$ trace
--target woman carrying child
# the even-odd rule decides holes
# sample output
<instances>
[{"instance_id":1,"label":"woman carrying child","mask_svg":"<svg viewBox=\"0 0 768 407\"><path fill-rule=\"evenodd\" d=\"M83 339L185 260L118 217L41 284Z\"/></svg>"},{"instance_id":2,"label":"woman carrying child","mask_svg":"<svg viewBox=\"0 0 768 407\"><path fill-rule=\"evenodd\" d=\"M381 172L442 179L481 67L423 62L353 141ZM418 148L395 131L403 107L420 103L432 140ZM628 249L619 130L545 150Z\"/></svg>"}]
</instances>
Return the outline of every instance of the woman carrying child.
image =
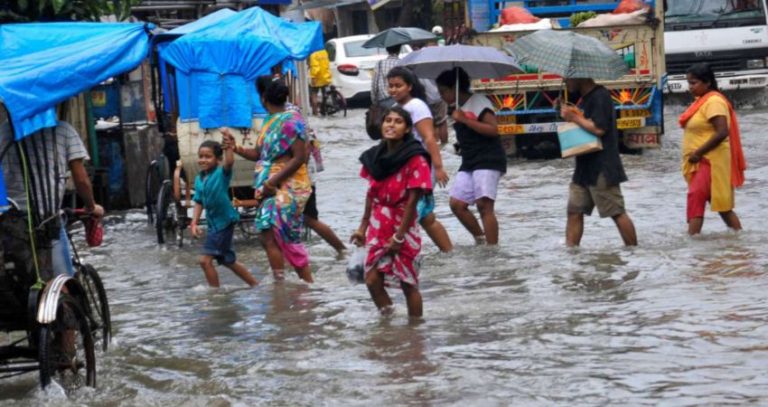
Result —
<instances>
[{"instance_id":1,"label":"woman carrying child","mask_svg":"<svg viewBox=\"0 0 768 407\"><path fill-rule=\"evenodd\" d=\"M410 114L401 107L393 107L385 114L382 126L382 142L363 153L360 158L362 165L361 176L369 182L364 215L358 230L351 236L351 241L360 246L366 245L368 251L365 263L365 281L372 298L378 309L385 314L391 312L392 301L385 289L385 283L400 285L406 298L409 316L421 317L423 312L421 295L418 288L419 272L416 258L421 248L420 232L417 223L417 204L422 196L432 191L430 156L412 134L413 124Z\"/></svg>"}]
</instances>

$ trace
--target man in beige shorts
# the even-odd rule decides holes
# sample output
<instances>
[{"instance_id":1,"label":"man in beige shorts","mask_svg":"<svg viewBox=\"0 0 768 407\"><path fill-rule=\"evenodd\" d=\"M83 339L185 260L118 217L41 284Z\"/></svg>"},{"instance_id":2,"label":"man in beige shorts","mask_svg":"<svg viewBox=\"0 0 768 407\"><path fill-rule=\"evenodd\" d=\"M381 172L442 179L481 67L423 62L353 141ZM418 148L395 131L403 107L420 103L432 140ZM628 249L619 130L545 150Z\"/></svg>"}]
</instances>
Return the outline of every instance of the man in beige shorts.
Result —
<instances>
[{"instance_id":1,"label":"man in beige shorts","mask_svg":"<svg viewBox=\"0 0 768 407\"><path fill-rule=\"evenodd\" d=\"M570 106L562 106L561 115L566 121L573 122L602 140L602 150L582 155L576 157L576 166L570 186L567 209L568 217L566 228L566 245L570 247L579 245L583 234L584 215L590 215L596 206L601 219L609 217L613 219L625 244L630 247L638 244L633 222L626 212L620 184L627 180L619 153L616 119L610 91L587 78L570 78L566 82L569 92L582 95L581 110Z\"/></svg>"}]
</instances>

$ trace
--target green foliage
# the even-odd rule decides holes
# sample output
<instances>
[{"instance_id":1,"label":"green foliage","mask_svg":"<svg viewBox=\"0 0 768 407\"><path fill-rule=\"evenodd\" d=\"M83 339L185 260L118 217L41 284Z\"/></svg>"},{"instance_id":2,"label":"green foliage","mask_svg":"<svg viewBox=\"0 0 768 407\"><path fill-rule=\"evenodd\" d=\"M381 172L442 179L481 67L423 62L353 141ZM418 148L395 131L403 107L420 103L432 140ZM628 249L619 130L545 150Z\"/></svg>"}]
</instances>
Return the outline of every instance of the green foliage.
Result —
<instances>
[{"instance_id":1,"label":"green foliage","mask_svg":"<svg viewBox=\"0 0 768 407\"><path fill-rule=\"evenodd\" d=\"M588 12L581 12L575 13L570 16L570 21L571 27L577 27L581 23L590 19L598 15L595 12L591 11Z\"/></svg>"},{"instance_id":2,"label":"green foliage","mask_svg":"<svg viewBox=\"0 0 768 407\"><path fill-rule=\"evenodd\" d=\"M117 20L121 21L130 17L131 6L139 4L142 0L27 0L5 1L0 0L0 23L9 22L54 21L64 21L68 20L83 21L99 21L100 17L114 15Z\"/></svg>"}]
</instances>

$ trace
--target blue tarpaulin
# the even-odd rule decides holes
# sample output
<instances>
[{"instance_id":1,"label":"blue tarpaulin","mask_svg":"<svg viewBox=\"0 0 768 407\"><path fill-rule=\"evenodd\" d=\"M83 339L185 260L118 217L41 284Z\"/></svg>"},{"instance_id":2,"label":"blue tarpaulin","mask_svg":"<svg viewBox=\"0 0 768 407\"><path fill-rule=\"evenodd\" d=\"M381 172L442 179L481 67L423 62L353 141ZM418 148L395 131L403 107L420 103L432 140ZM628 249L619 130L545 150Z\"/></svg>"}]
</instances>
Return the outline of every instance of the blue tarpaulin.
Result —
<instances>
[{"instance_id":1,"label":"blue tarpaulin","mask_svg":"<svg viewBox=\"0 0 768 407\"><path fill-rule=\"evenodd\" d=\"M304 59L313 52L323 48L322 26L317 22L290 23L255 6L223 19L211 19L206 25L189 27L192 23L176 29L194 31L168 44L160 44L158 48L161 59L176 67L175 80L164 80L164 88L168 91L168 85L176 86L179 115L182 120L198 119L202 128L229 127L250 127L253 114L265 113L255 89L254 80L260 75L268 74L272 66L290 59ZM171 106L168 99L165 106Z\"/></svg>"},{"instance_id":2,"label":"blue tarpaulin","mask_svg":"<svg viewBox=\"0 0 768 407\"><path fill-rule=\"evenodd\" d=\"M40 129L56 125L55 106L111 77L130 70L137 66L147 55L149 47L149 37L144 23L73 23L37 23L0 25L0 65L0 98L8 109L14 126L15 138L19 139Z\"/></svg>"},{"instance_id":3,"label":"blue tarpaulin","mask_svg":"<svg viewBox=\"0 0 768 407\"><path fill-rule=\"evenodd\" d=\"M222 20L238 13L228 8L224 8L207 15L199 19L184 25L175 28L159 35L159 37L170 35L179 36L192 33L216 24Z\"/></svg>"},{"instance_id":4,"label":"blue tarpaulin","mask_svg":"<svg viewBox=\"0 0 768 407\"><path fill-rule=\"evenodd\" d=\"M55 126L57 121L55 110L56 105L114 76L133 69L147 56L149 48L149 30L153 26L140 23L94 23L68 22L64 23L33 23L0 25L0 99L8 110L14 129L14 137L18 140L43 128ZM5 186L0 182L0 207L7 205Z\"/></svg>"}]
</instances>

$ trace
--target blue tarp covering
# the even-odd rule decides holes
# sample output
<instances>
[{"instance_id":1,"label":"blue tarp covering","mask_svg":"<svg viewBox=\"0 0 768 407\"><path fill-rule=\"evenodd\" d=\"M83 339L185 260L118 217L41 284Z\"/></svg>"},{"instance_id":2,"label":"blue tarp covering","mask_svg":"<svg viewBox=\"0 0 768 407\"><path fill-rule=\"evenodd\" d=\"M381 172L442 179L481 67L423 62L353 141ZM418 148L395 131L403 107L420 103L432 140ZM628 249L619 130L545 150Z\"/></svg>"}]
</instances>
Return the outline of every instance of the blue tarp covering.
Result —
<instances>
[{"instance_id":1,"label":"blue tarp covering","mask_svg":"<svg viewBox=\"0 0 768 407\"><path fill-rule=\"evenodd\" d=\"M161 37L167 35L178 35L178 36L192 33L216 24L222 20L238 13L228 8L224 8L187 24L175 28L167 32L160 34Z\"/></svg>"},{"instance_id":2,"label":"blue tarp covering","mask_svg":"<svg viewBox=\"0 0 768 407\"><path fill-rule=\"evenodd\" d=\"M0 25L0 65L0 98L9 110L14 125L15 137L19 139L42 128L56 126L55 105L96 85L111 77L130 70L137 66L147 55L149 47L149 37L144 24L136 23L73 23L37 23Z\"/></svg>"},{"instance_id":3,"label":"blue tarp covering","mask_svg":"<svg viewBox=\"0 0 768 407\"><path fill-rule=\"evenodd\" d=\"M18 140L43 128L55 126L57 121L55 110L57 104L93 87L111 77L133 69L147 56L149 48L149 36L147 31L152 26L141 23L91 23L69 22L65 23L36 23L0 25L0 99L8 110L14 129L14 137ZM8 203L2 173L0 170L0 209Z\"/></svg>"},{"instance_id":4,"label":"blue tarp covering","mask_svg":"<svg viewBox=\"0 0 768 407\"><path fill-rule=\"evenodd\" d=\"M160 44L158 48L161 59L176 67L175 80L163 80L167 94L169 84L175 85L179 104L178 109L181 120L199 119L201 128L212 128L225 126L236 127L250 127L253 114L265 113L255 89L254 80L260 75L269 74L270 68L279 63L291 59L304 59L313 52L323 48L322 26L317 22L301 23L290 23L255 6L223 19L212 19L203 26L188 27L194 22L176 29L194 31L168 44ZM172 106L167 98L166 107ZM168 77L163 67L163 76Z\"/></svg>"}]
</instances>

